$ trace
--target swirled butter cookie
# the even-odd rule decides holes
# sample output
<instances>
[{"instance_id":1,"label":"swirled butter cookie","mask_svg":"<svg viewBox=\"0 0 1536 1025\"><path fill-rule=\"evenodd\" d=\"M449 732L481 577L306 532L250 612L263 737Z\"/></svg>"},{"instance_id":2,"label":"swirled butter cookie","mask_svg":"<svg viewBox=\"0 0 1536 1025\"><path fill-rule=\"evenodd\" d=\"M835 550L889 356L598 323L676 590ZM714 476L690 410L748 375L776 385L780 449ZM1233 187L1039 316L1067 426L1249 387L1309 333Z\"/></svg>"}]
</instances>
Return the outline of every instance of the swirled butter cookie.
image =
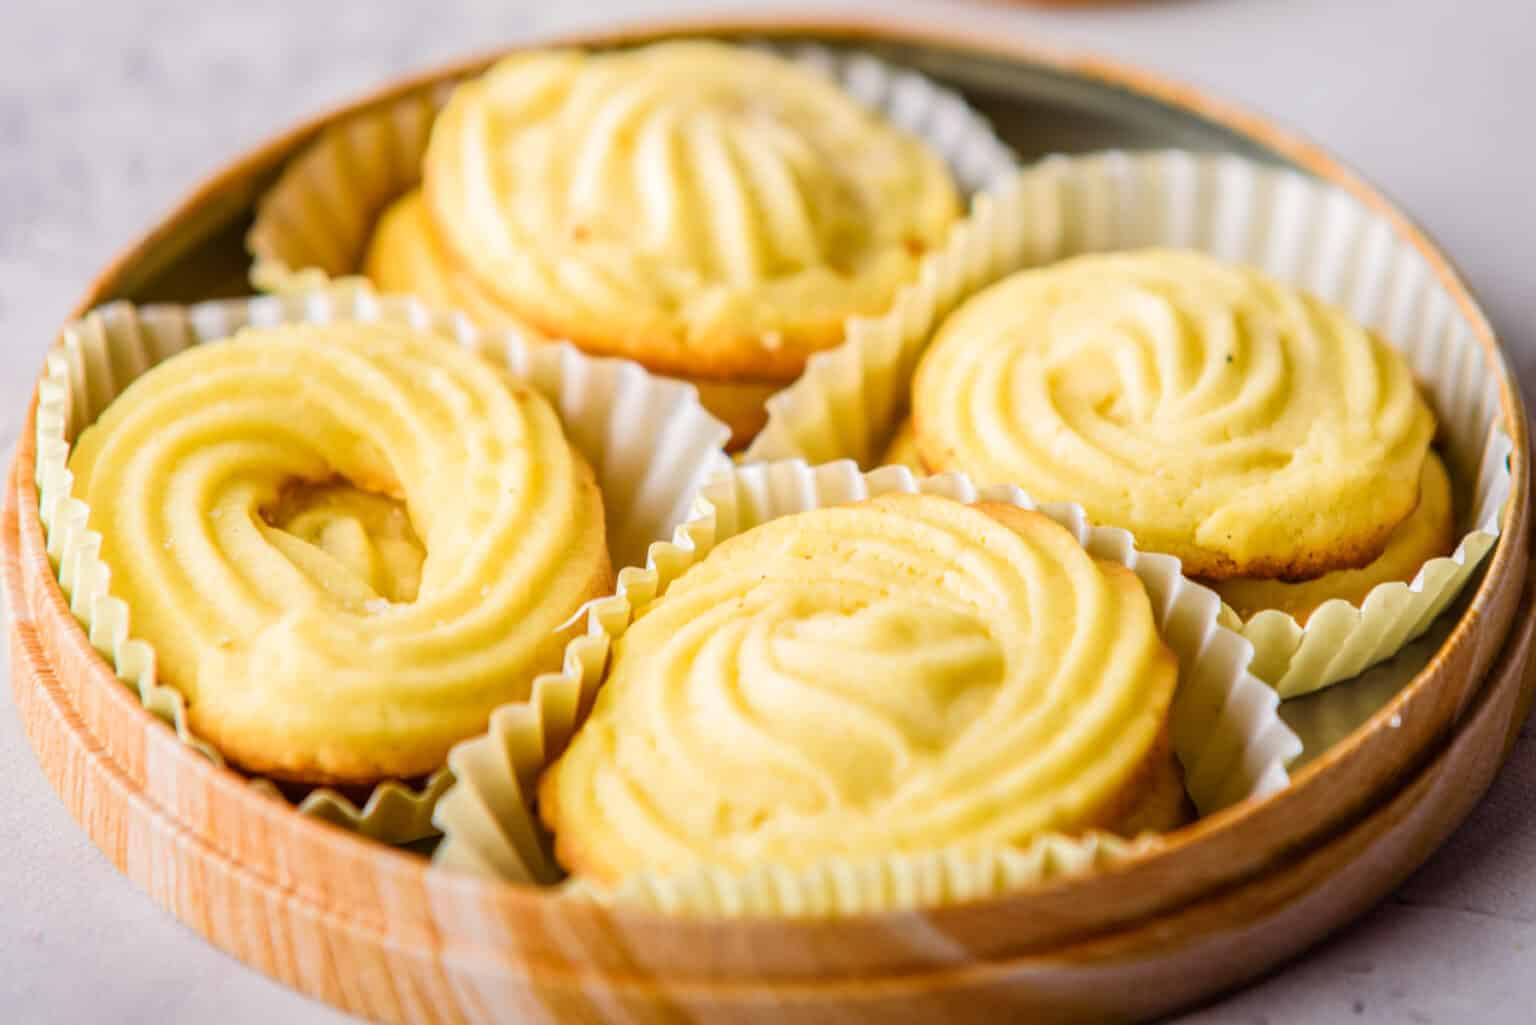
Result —
<instances>
[{"instance_id":1,"label":"swirled butter cookie","mask_svg":"<svg viewBox=\"0 0 1536 1025\"><path fill-rule=\"evenodd\" d=\"M961 211L957 189L939 156L816 73L770 54L711 42L669 42L613 53L551 51L514 55L456 90L434 125L424 165L423 193L432 225L452 260L495 304L552 337L568 338L590 352L634 358L657 373L761 388L797 377L810 354L838 343L848 316L884 312L900 287L915 276L921 255L941 242Z\"/></svg>"},{"instance_id":2,"label":"swirled butter cookie","mask_svg":"<svg viewBox=\"0 0 1536 1025\"><path fill-rule=\"evenodd\" d=\"M797 865L832 856L862 858L919 850L1017 844L1048 832L1169 830L1183 818L1186 800L1166 733L1178 670L1176 659L1157 633L1148 596L1133 572L1088 556L1068 531L1039 514L1000 504L969 506L938 497L900 495L778 518L722 542L643 610L615 646L610 670L591 717L540 784L541 807L563 864L580 876L611 883L643 869L663 873L701 864L738 868L759 864Z\"/></svg>"},{"instance_id":3,"label":"swirled butter cookie","mask_svg":"<svg viewBox=\"0 0 1536 1025\"><path fill-rule=\"evenodd\" d=\"M1176 554L1190 574L1218 580L1238 576L1300 579L1371 563L1418 502L1419 482L1436 423L1401 356L1342 311L1261 273L1193 252L1153 250L1086 257L1016 274L970 299L944 323L920 363L911 394L917 446L924 465L936 470L963 470L982 483L1016 483L1038 500L1077 501L1094 522L1131 529L1142 548Z\"/></svg>"},{"instance_id":4,"label":"swirled butter cookie","mask_svg":"<svg viewBox=\"0 0 1536 1025\"><path fill-rule=\"evenodd\" d=\"M111 591L129 606L132 632L154 647L160 677L185 695L192 729L240 766L265 775L308 782L358 783L423 774L442 765L450 745L482 730L493 707L525 696L536 673L558 667L574 611L611 584L603 510L592 472L568 441L550 403L467 350L399 323L335 323L255 329L175 355L135 380L80 437L69 462L111 575Z\"/></svg>"}]
</instances>

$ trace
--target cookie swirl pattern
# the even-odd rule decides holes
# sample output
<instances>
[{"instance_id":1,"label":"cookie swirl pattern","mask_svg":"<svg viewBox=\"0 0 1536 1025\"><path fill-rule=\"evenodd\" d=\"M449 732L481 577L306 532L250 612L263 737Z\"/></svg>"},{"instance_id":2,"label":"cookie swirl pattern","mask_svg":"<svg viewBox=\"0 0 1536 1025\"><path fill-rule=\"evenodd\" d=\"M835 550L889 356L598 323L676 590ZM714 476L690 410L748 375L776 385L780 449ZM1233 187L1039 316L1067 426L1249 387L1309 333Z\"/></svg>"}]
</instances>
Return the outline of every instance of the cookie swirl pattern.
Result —
<instances>
[{"instance_id":1,"label":"cookie swirl pattern","mask_svg":"<svg viewBox=\"0 0 1536 1025\"><path fill-rule=\"evenodd\" d=\"M879 858L905 851L1007 847L1045 833L1172 828L1186 803L1165 728L1179 666L1157 633L1146 592L1131 571L1095 561L1066 530L1039 514L997 504L970 507L935 497L903 495L780 518L726 541L671 585L619 640L595 711L540 786L541 811L555 832L558 858L580 877L611 883L641 871L664 873L706 863L727 868L804 865L828 857Z\"/></svg>"},{"instance_id":2,"label":"cookie swirl pattern","mask_svg":"<svg viewBox=\"0 0 1536 1025\"><path fill-rule=\"evenodd\" d=\"M1038 500L1078 501L1095 522L1130 528L1142 547L1178 555L1190 574L1216 579L1240 576L1300 579L1373 561L1418 501L1420 476L1436 424L1401 356L1337 308L1255 271L1193 252L1154 250L1083 257L1008 278L972 299L947 320L921 362L912 390L916 443L925 467L961 470L982 481L1016 483Z\"/></svg>"},{"instance_id":3,"label":"cookie swirl pattern","mask_svg":"<svg viewBox=\"0 0 1536 1025\"><path fill-rule=\"evenodd\" d=\"M186 696L191 728L231 760L255 773L307 782L358 783L423 774L442 766L450 745L481 730L494 706L523 697L535 673L557 667L572 612L611 585L602 506L591 470L573 449L549 403L465 349L400 323L340 323L255 329L187 350L136 379L81 436L69 461L117 595L133 610L134 629L156 652L160 676ZM406 525L385 499L403 502Z\"/></svg>"},{"instance_id":4,"label":"cookie swirl pattern","mask_svg":"<svg viewBox=\"0 0 1536 1025\"><path fill-rule=\"evenodd\" d=\"M613 55L560 51L515 56L458 89L435 123L424 166L425 198L445 246L459 264L513 313L554 337L568 337L590 351L636 358L654 370L683 376L765 381L792 379L810 353L838 342L847 316L882 311L960 214L958 193L943 162L917 139L881 120L830 81L769 54L702 42L678 42Z\"/></svg>"}]
</instances>

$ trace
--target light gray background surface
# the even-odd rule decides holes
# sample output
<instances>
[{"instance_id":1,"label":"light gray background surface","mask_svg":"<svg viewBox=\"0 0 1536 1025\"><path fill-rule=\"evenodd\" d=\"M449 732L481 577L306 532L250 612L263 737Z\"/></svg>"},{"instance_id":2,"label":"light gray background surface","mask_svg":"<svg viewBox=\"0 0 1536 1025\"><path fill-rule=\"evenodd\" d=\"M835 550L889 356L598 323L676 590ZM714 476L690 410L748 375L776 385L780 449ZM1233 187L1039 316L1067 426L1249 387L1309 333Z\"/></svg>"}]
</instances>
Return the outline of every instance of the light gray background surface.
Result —
<instances>
[{"instance_id":1,"label":"light gray background surface","mask_svg":"<svg viewBox=\"0 0 1536 1025\"><path fill-rule=\"evenodd\" d=\"M408 69L543 33L640 17L768 6L601 0L562 3L462 0L401 4L375 0L0 0L0 448L10 445L24 414L24 400L50 336L98 268L204 174L285 125ZM1328 146L1395 197L1442 242L1480 293L1530 393L1536 386L1536 6L1524 0L1175 0L1047 12L987 4L895 1L836 6L958 25L1127 58L1262 110ZM9 701L0 704L0 1023L317 1024L351 1020L274 984L202 943L117 874L74 825L38 770ZM1536 1017L1536 743L1528 726L1513 759L1469 824L1399 894L1355 927L1274 978L1186 1019L1201 1025L1308 1025L1312 1023L1528 1023Z\"/></svg>"}]
</instances>

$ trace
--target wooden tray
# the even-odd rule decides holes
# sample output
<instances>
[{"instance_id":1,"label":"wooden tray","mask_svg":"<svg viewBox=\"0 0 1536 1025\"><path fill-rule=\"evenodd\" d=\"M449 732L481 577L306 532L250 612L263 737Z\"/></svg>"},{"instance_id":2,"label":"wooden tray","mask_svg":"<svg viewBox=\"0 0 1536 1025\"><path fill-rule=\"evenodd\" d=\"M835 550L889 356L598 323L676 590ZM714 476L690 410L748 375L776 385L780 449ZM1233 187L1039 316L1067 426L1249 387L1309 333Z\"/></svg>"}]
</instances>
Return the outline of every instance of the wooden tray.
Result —
<instances>
[{"instance_id":1,"label":"wooden tray","mask_svg":"<svg viewBox=\"0 0 1536 1025\"><path fill-rule=\"evenodd\" d=\"M1518 613L1529 572L1529 451L1520 391L1506 375L1501 386L1515 485L1501 540L1467 609L1426 669L1360 729L1302 770L1288 790L1203 820L1151 855L1114 871L991 902L926 912L807 922L687 921L558 901L542 892L429 870L425 860L360 840L252 791L237 774L210 766L146 713L91 648L54 581L43 545L31 472L35 426L30 416L5 489L1 531L16 701L43 766L75 815L121 869L207 938L259 969L333 1004L385 1021L897 1021L1097 1020L1159 1013L1254 976L1360 912L1427 857L1485 790L1527 703L1532 616ZM811 36L872 50L962 87L1024 154L1152 144L1228 150L1296 166L1338 184L1390 219L1403 239L1418 247L1494 354L1497 346L1467 289L1432 243L1376 192L1315 148L1249 115L1129 68L982 39L889 25L738 22L638 30L576 40L602 46L672 34ZM244 291L242 239L253 199L321 124L446 77L470 73L489 57L409 80L287 133L218 173L98 279L80 309L114 298L198 298Z\"/></svg>"}]
</instances>

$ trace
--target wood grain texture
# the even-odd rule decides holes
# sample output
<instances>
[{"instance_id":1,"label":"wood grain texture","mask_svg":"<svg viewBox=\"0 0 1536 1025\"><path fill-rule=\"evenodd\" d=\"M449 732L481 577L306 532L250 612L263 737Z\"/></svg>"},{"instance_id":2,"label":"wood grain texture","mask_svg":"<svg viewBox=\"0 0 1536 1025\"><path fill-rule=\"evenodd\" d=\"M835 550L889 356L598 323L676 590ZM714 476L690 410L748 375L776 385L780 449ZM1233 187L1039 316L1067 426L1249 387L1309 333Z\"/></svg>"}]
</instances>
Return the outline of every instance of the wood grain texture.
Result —
<instances>
[{"instance_id":1,"label":"wood grain texture","mask_svg":"<svg viewBox=\"0 0 1536 1025\"><path fill-rule=\"evenodd\" d=\"M545 893L431 871L423 860L357 839L251 790L237 774L211 766L144 711L89 644L55 582L46 556L31 476L33 423L29 416L5 492L2 571L12 618L13 690L39 759L71 811L118 867L211 941L266 973L338 1006L384 1021L920 1021L993 1021L1030 1012L1036 1020L1090 1020L1157 1013L1230 986L1293 954L1377 900L1452 830L1488 784L1524 699L1532 624L1528 609L1512 635L1529 563L1529 463L1524 408L1505 375L1504 414L1515 444L1514 491L1500 544L1465 616L1421 675L1356 733L1300 773L1287 791L1206 819L1125 868L984 904L836 921L726 923L680 920L558 901ZM1017 57L1104 79L1228 125L1345 188L1390 217L1404 238L1419 248L1476 326L1495 372L1503 371L1491 333L1457 277L1430 243L1382 198L1315 149L1189 91L1107 63L1017 50ZM120 294L197 243L232 209L244 209L272 170L323 118L262 148L217 175L96 282L82 309ZM774 26L781 31L1005 52L1004 44L882 26ZM386 90L383 97L464 70L460 66ZM649 37L644 31L596 39L603 43Z\"/></svg>"}]
</instances>

